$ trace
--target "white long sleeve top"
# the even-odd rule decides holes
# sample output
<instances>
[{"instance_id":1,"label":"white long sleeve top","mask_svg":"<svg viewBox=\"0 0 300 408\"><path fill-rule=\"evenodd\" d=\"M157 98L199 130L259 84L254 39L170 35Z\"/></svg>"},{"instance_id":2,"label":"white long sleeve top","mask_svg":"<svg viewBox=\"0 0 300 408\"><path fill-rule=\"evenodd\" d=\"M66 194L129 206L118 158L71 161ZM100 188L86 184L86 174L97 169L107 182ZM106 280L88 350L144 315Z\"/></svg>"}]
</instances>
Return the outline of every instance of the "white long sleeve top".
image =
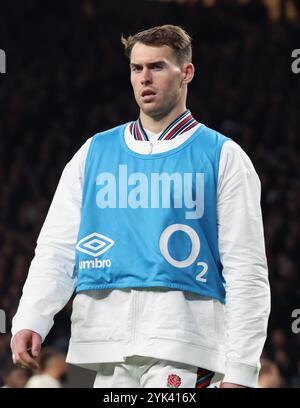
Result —
<instances>
[{"instance_id":1,"label":"white long sleeve top","mask_svg":"<svg viewBox=\"0 0 300 408\"><path fill-rule=\"evenodd\" d=\"M124 361L125 356L136 354L159 358L179 361L215 371L224 375L223 381L230 382L252 387L257 386L260 357L266 337L267 324L270 311L270 296L260 201L260 181L250 159L236 142L229 140L223 144L220 158L217 191L218 243L226 286L226 305L214 299L202 297L196 294L163 288L133 288L80 292L74 299L72 317L72 332L67 359L71 363L94 369L102 362ZM43 341L52 327L55 314L63 308L72 295L76 286L75 259L75 248L79 225L85 162L90 143L90 137L67 164L64 169L44 224L37 241L37 245L17 312L13 320L12 335L23 329L29 329L40 334ZM133 138L127 126L124 136L125 141L130 149L142 154L158 153L172 149L185 142L201 124L172 140L158 141L151 134L150 141L138 141Z\"/></svg>"}]
</instances>

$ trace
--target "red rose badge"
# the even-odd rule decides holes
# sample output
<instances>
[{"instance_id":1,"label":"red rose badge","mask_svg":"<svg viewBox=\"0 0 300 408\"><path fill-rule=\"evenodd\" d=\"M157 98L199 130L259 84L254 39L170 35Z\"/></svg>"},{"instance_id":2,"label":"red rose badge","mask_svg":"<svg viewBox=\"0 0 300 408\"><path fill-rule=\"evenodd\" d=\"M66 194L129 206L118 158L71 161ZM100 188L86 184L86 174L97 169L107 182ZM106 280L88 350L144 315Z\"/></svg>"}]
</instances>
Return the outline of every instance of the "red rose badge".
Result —
<instances>
[{"instance_id":1,"label":"red rose badge","mask_svg":"<svg viewBox=\"0 0 300 408\"><path fill-rule=\"evenodd\" d=\"M178 388L181 384L181 379L178 375L174 374L170 374L169 376L168 374L167 385L169 387L174 388Z\"/></svg>"}]
</instances>

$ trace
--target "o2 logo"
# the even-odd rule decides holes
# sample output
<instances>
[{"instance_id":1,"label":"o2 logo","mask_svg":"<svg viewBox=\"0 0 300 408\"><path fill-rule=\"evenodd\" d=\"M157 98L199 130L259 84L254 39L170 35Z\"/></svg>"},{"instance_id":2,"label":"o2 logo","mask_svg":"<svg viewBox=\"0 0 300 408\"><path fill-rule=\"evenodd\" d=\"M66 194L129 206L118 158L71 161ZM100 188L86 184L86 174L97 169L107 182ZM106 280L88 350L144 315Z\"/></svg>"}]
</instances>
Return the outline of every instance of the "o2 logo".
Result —
<instances>
[{"instance_id":1,"label":"o2 logo","mask_svg":"<svg viewBox=\"0 0 300 408\"><path fill-rule=\"evenodd\" d=\"M178 268L184 268L189 266L193 264L196 260L199 254L201 245L199 237L195 230L189 226L184 224L173 224L169 226L162 232L159 243L160 250L165 259L172 265ZM182 231L188 235L190 239L192 246L191 251L189 255L186 259L179 261L173 258L170 254L168 248L168 242L173 233L178 231ZM197 262L197 266L202 267L202 268L196 277L196 281L197 280L204 283L208 280L204 276L208 270L208 265L204 262Z\"/></svg>"}]
</instances>

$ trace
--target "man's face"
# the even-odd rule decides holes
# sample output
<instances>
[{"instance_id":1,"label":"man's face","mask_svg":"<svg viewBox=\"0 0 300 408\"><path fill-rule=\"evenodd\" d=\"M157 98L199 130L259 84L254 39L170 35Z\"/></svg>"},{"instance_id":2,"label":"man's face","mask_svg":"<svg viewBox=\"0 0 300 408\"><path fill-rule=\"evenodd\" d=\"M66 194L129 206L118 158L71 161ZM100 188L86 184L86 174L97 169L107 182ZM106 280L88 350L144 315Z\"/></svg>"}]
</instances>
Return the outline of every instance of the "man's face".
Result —
<instances>
[{"instance_id":1,"label":"man's face","mask_svg":"<svg viewBox=\"0 0 300 408\"><path fill-rule=\"evenodd\" d=\"M136 43L132 49L130 61L131 75L131 81L133 88L136 101L142 111L147 115L154 118L162 117L169 113L178 103L183 93L182 78L183 80L183 73L176 60L174 52L170 47L165 45L161 46L151 46L140 43Z\"/></svg>"}]
</instances>

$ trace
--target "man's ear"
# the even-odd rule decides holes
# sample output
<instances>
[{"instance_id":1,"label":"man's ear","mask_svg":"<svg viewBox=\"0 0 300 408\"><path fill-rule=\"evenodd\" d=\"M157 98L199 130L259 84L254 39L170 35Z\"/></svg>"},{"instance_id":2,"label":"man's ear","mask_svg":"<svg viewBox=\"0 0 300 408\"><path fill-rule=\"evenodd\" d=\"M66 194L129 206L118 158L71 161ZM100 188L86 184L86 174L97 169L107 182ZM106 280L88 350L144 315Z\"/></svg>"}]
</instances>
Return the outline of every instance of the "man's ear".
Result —
<instances>
[{"instance_id":1,"label":"man's ear","mask_svg":"<svg viewBox=\"0 0 300 408\"><path fill-rule=\"evenodd\" d=\"M183 71L182 69L183 77L182 83L184 84L187 84L191 82L194 76L195 70L194 65L191 63L185 63L183 66Z\"/></svg>"}]
</instances>

